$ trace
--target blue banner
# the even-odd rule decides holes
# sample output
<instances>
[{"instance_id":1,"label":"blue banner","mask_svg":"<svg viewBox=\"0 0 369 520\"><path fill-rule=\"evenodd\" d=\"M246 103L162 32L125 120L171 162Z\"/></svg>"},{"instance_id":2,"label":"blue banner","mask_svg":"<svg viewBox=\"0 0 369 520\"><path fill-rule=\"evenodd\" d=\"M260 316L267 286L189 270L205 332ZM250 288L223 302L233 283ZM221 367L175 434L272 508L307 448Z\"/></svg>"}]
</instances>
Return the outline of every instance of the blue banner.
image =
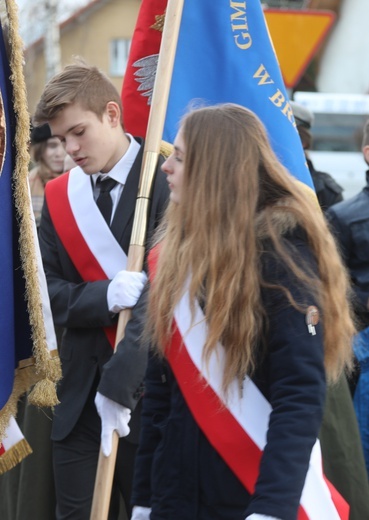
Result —
<instances>
[{"instance_id":1,"label":"blue banner","mask_svg":"<svg viewBox=\"0 0 369 520\"><path fill-rule=\"evenodd\" d=\"M278 158L291 174L314 189L303 151L300 139L294 124L294 119L275 53L271 44L260 1L256 0L245 1L217 0L185 0L171 86L163 139L172 143L177 132L180 119L193 106L201 106L229 102L240 104L254 111L263 122L267 130L272 146Z\"/></svg>"},{"instance_id":2,"label":"blue banner","mask_svg":"<svg viewBox=\"0 0 369 520\"><path fill-rule=\"evenodd\" d=\"M14 200L13 181L13 175L15 160L14 140L15 124L11 84L9 80L10 76L10 69L4 43L3 31L0 25L0 170L0 312L0 411L5 406L13 390L14 376L19 360L28 358L32 356L31 330L25 297L25 287L24 274L21 263L18 241L20 232Z\"/></svg>"},{"instance_id":3,"label":"blue banner","mask_svg":"<svg viewBox=\"0 0 369 520\"><path fill-rule=\"evenodd\" d=\"M12 138L9 104L11 100L11 93L9 79L10 72L6 55L2 32L1 30L0 47L1 70L0 75L1 102L0 147L1 164L0 187L0 223L1 227L0 240L0 285L1 289L0 302L0 410L5 405L12 390L15 365L14 308L13 263L13 216L12 193L12 173L14 165L13 161Z\"/></svg>"}]
</instances>

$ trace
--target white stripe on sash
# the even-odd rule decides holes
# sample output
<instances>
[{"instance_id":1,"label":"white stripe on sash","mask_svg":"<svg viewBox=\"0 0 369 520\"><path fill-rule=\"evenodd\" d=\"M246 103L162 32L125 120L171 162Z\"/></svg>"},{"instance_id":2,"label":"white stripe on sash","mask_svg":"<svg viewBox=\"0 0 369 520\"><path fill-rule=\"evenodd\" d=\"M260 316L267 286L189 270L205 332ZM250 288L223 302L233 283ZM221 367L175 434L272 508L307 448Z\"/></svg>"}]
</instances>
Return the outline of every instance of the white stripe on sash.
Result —
<instances>
[{"instance_id":1,"label":"white stripe on sash","mask_svg":"<svg viewBox=\"0 0 369 520\"><path fill-rule=\"evenodd\" d=\"M221 388L225 353L222 346L219 342L217 348L211 355L208 368L204 366L203 357L203 349L207 333L207 329L203 313L197 302L195 304L195 317L192 325L189 297L189 292L185 291L174 312L175 320L187 351L198 370L203 376L212 389L248 435L261 450L265 448L271 405L248 376L245 381L242 395L240 395L238 382L236 381L230 386L227 401L225 401ZM300 502L308 516L310 520L341 520L337 510L331 498L331 494L323 476L320 443L317 439L312 451L307 475Z\"/></svg>"},{"instance_id":2,"label":"white stripe on sash","mask_svg":"<svg viewBox=\"0 0 369 520\"><path fill-rule=\"evenodd\" d=\"M73 215L80 231L89 248L109 279L113 278L120 270L126 269L127 261L127 256L113 235L109 227L100 212L94 200L91 185L90 176L84 173L80 167L75 167L69 172L68 189L68 197Z\"/></svg>"}]
</instances>

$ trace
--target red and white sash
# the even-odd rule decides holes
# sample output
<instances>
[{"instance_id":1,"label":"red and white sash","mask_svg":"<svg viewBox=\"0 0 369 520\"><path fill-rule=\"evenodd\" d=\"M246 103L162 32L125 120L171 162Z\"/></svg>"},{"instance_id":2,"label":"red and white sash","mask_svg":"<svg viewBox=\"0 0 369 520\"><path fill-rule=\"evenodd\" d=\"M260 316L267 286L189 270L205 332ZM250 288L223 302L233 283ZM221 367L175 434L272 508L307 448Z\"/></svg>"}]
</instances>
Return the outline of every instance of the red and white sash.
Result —
<instances>
[{"instance_id":1,"label":"red and white sash","mask_svg":"<svg viewBox=\"0 0 369 520\"><path fill-rule=\"evenodd\" d=\"M75 267L84 281L95 281L113 278L121 269L126 269L127 257L120 245L116 240L94 201L91 186L90 176L84 173L81 168L77 167L51 181L45 186L45 195L48 205L49 212L56 232ZM116 327L105 327L105 331L110 343L114 348Z\"/></svg>"},{"instance_id":2,"label":"red and white sash","mask_svg":"<svg viewBox=\"0 0 369 520\"><path fill-rule=\"evenodd\" d=\"M204 316L199 305L195 304L196 312L192 322L188 290L186 290L176 308L174 314L175 321L171 344L168 350L168 359L185 399L197 423L212 445L232 470L250 494L252 494L257 480L262 453L265 446L271 408L270 404L250 378L245 379L242 395L240 395L238 382L234 382L230 387L227 401L224 400L221 386L225 354L222 345L218 344L216 351L212 355L206 368L203 362L203 348L206 339L207 329ZM298 520L348 520L349 506L341 496L323 475L320 444L318 439L312 451L309 467L300 502ZM149 259L150 267L150 275L155 269L156 248Z\"/></svg>"}]
</instances>

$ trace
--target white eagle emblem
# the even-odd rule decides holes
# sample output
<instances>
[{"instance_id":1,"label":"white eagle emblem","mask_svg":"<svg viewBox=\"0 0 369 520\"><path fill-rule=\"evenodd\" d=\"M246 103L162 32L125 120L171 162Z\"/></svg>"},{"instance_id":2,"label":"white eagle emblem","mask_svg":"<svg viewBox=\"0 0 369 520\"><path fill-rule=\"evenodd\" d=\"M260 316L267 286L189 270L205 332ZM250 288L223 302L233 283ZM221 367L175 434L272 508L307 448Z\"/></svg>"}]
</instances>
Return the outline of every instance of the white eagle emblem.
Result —
<instances>
[{"instance_id":1,"label":"white eagle emblem","mask_svg":"<svg viewBox=\"0 0 369 520\"><path fill-rule=\"evenodd\" d=\"M157 67L158 62L159 54L155 54L142 58L133 63L133 67L139 69L134 72L135 80L140 84L137 89L140 93L140 95L147 97L147 104L151 106L151 103L154 85Z\"/></svg>"}]
</instances>

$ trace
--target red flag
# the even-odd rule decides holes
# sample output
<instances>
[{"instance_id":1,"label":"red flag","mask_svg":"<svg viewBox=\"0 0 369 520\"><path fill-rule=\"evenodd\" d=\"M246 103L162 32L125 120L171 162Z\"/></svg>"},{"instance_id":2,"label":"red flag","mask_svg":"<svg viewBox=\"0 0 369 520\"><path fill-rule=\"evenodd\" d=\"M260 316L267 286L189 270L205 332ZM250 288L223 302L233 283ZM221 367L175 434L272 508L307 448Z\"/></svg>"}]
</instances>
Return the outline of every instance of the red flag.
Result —
<instances>
[{"instance_id":1,"label":"red flag","mask_svg":"<svg viewBox=\"0 0 369 520\"><path fill-rule=\"evenodd\" d=\"M154 84L163 27L165 10L167 4L167 0L143 0L141 6L132 40L131 48L122 89L123 119L124 128L128 132L134 135L144 137L146 134L147 123L149 114L152 92ZM129 107L135 106L134 110L124 110L124 107Z\"/></svg>"}]
</instances>

